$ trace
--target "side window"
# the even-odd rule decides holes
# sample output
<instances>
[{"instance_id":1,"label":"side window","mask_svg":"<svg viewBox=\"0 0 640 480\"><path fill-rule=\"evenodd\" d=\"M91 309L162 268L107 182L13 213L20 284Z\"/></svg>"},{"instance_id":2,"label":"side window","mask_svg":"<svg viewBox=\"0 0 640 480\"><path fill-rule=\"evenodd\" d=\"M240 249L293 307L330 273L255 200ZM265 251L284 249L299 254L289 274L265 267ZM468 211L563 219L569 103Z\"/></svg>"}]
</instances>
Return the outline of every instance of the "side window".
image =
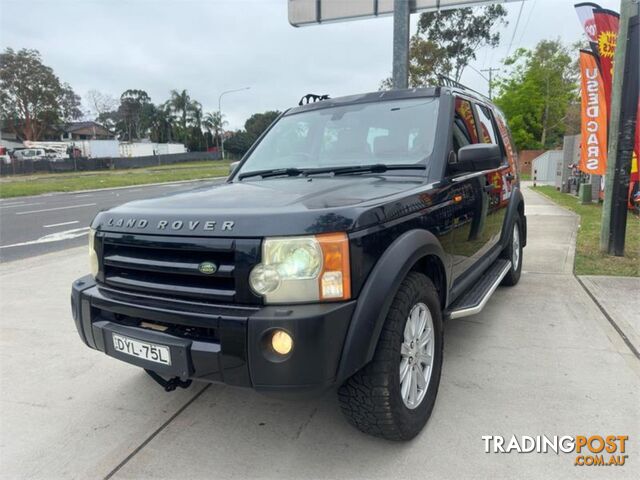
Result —
<instances>
[{"instance_id":1,"label":"side window","mask_svg":"<svg viewBox=\"0 0 640 480\"><path fill-rule=\"evenodd\" d=\"M470 144L479 143L478 138L475 118L473 112L471 103L467 100L456 98L455 103L455 110L453 130L453 147L456 154L460 148Z\"/></svg>"},{"instance_id":2,"label":"side window","mask_svg":"<svg viewBox=\"0 0 640 480\"><path fill-rule=\"evenodd\" d=\"M507 153L505 146L505 144L499 134L499 132L496 128L496 122L493 114L485 105L476 105L482 139L482 143L489 143L499 145L502 153L502 163L506 164L509 159Z\"/></svg>"},{"instance_id":3,"label":"side window","mask_svg":"<svg viewBox=\"0 0 640 480\"><path fill-rule=\"evenodd\" d=\"M476 105L477 109L477 114L480 127L481 139L481 143L499 144L492 120L491 112L483 105Z\"/></svg>"}]
</instances>

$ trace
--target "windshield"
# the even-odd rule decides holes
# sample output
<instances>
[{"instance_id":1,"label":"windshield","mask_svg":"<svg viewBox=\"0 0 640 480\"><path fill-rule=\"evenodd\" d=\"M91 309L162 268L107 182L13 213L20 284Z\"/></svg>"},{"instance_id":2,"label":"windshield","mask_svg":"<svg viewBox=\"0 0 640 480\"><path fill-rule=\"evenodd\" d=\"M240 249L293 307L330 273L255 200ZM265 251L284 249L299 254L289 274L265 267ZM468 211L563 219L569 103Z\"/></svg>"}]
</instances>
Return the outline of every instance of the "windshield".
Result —
<instances>
[{"instance_id":1,"label":"windshield","mask_svg":"<svg viewBox=\"0 0 640 480\"><path fill-rule=\"evenodd\" d=\"M263 170L294 168L298 169L374 165L402 165L425 164L433 149L438 101L436 97L411 99L361 104L327 108L298 113L282 117L257 146L244 163L239 173L245 173Z\"/></svg>"}]
</instances>

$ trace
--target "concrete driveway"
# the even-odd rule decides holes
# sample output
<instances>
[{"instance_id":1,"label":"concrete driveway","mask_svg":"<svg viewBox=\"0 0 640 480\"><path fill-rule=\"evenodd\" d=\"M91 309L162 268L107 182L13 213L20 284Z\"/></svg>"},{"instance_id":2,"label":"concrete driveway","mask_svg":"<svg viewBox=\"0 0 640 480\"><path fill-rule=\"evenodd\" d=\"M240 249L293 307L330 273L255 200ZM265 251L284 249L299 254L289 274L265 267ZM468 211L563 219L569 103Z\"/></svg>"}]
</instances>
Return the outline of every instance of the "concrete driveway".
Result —
<instances>
[{"instance_id":1,"label":"concrete driveway","mask_svg":"<svg viewBox=\"0 0 640 480\"><path fill-rule=\"evenodd\" d=\"M0 266L1 317L0 322L0 478L363 478L636 478L640 467L640 364L571 273L577 218L534 193L526 191L530 235L522 279L518 287L500 288L481 314L446 324L445 361L439 398L426 430L411 443L399 444L368 437L351 428L342 418L333 392L313 402L286 402L263 397L249 391L217 385L199 386L166 394L140 370L86 348L77 337L69 309L70 281L86 272L86 248L74 249ZM485 454L482 435L629 435L625 467L576 467L573 454Z\"/></svg>"}]
</instances>

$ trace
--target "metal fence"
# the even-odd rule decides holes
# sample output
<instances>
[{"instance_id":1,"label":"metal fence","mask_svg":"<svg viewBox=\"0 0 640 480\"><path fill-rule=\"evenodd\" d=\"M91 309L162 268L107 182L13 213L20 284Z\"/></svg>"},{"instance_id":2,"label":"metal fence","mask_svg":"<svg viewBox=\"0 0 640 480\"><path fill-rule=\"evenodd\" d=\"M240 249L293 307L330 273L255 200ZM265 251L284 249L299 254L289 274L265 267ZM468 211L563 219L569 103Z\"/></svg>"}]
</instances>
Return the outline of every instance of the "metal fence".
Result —
<instances>
[{"instance_id":1,"label":"metal fence","mask_svg":"<svg viewBox=\"0 0 640 480\"><path fill-rule=\"evenodd\" d=\"M196 161L209 161L222 159L219 152L189 152L185 153L131 157L103 158L70 158L56 161L42 160L14 160L9 164L0 163L0 175L8 175L42 173L57 173L79 171L95 171L115 169L125 169L149 167Z\"/></svg>"}]
</instances>

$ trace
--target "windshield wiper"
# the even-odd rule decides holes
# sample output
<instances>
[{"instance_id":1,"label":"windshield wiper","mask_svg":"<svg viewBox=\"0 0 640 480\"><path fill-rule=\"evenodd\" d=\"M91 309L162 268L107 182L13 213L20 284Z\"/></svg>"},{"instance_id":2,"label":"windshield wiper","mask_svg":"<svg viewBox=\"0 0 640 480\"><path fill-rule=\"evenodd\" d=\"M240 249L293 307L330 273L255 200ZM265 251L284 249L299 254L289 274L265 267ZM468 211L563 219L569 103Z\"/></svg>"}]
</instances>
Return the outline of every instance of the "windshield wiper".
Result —
<instances>
[{"instance_id":1,"label":"windshield wiper","mask_svg":"<svg viewBox=\"0 0 640 480\"><path fill-rule=\"evenodd\" d=\"M292 176L298 176L304 173L306 170L295 168L281 168L279 169L271 169L252 171L247 172L239 174L238 177L241 180L245 178L256 176L260 176L264 178L283 175Z\"/></svg>"},{"instance_id":2,"label":"windshield wiper","mask_svg":"<svg viewBox=\"0 0 640 480\"><path fill-rule=\"evenodd\" d=\"M241 180L248 177L259 176L263 178L278 176L298 176L302 175L306 176L327 173L332 173L335 175L340 175L360 173L383 173L390 170L422 170L426 169L426 164L394 164L390 165L384 164L372 164L368 165L337 166L301 169L293 167L288 168L272 169L252 171L239 174L238 177Z\"/></svg>"},{"instance_id":3,"label":"windshield wiper","mask_svg":"<svg viewBox=\"0 0 640 480\"><path fill-rule=\"evenodd\" d=\"M383 173L390 170L404 170L408 169L413 170L422 170L426 169L426 164L397 164L393 165L383 164L372 164L370 165L338 166L330 167L307 169L303 172L304 176L326 173L332 173L336 175L358 173Z\"/></svg>"}]
</instances>

